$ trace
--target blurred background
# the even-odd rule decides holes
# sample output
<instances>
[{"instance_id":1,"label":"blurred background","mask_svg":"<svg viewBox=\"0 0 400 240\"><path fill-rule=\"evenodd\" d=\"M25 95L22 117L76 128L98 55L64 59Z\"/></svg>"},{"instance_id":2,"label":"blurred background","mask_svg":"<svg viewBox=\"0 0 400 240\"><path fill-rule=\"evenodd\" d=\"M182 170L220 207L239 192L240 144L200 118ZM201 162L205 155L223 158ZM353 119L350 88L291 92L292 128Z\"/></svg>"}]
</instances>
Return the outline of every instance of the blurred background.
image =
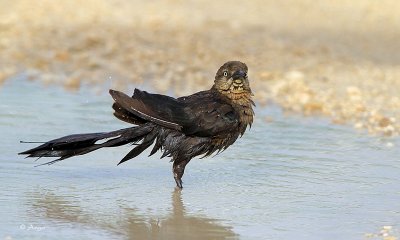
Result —
<instances>
[{"instance_id":1,"label":"blurred background","mask_svg":"<svg viewBox=\"0 0 400 240\"><path fill-rule=\"evenodd\" d=\"M400 67L400 25L399 2L394 0L316 1L309 0L259 1L182 1L178 0L158 1L91 0L85 1L59 1L43 0L34 2L19 0L15 1L0 1L0 83L5 81L13 75L24 72L32 79L39 80L47 84L59 84L70 90L77 90L81 85L89 84L93 87L112 79L112 87L122 90L129 84L149 83L158 93L170 91L177 96L191 93L211 86L216 69L228 60L240 60L249 64L251 81L256 100L262 105L272 100L286 109L307 114L326 114L334 123L347 123L375 134L398 135L400 111Z\"/></svg>"},{"instance_id":2,"label":"blurred background","mask_svg":"<svg viewBox=\"0 0 400 240\"><path fill-rule=\"evenodd\" d=\"M314 1L310 0L195 1L173 0L85 0L54 1L0 0L0 131L4 137L0 142L1 200L4 204L1 210L0 238L9 239L93 239L197 239L270 239L398 239L400 216L399 160L400 108L400 2L395 0ZM186 189L181 193L174 192L169 162L144 156L116 169L115 165L129 148L103 150L49 167L33 168L33 163L15 155L32 145L19 145L19 140L43 141L72 133L115 130L127 126L113 118L108 88L113 88L129 93L136 87L154 92L180 96L211 88L216 70L228 60L240 60L248 65L250 82L257 105L255 123L251 131L225 152L211 159L196 160L189 166L184 179Z\"/></svg>"}]
</instances>

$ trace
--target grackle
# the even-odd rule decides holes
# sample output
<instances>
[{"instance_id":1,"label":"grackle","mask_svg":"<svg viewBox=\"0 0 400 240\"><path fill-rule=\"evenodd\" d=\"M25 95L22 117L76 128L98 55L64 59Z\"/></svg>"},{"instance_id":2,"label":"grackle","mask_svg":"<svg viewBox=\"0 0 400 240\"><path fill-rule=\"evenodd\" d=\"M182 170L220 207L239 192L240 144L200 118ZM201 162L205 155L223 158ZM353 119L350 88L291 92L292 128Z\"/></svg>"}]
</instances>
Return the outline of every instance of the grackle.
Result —
<instances>
[{"instance_id":1,"label":"grackle","mask_svg":"<svg viewBox=\"0 0 400 240\"><path fill-rule=\"evenodd\" d=\"M187 96L176 98L158 94L153 94L135 89L132 97L115 90L108 91L114 100L113 108L115 116L120 120L136 125L131 127L110 132L79 134L70 135L49 141L35 148L19 153L33 157L57 157L57 159L43 164L49 165L73 156L85 154L103 147L114 147L129 144L137 145L117 164L120 164L137 156L154 143L150 156L160 150L162 151L162 157L171 157L173 164L173 175L178 188L182 188L182 177L186 166L192 158L201 155L205 157L217 152L224 150L235 142L238 137L243 135L247 127L251 127L254 114L252 106L256 106L251 98L253 94L250 88L247 74L248 70L247 65L239 61L229 61L220 67L215 76L214 84L210 90L202 91Z\"/></svg>"}]
</instances>

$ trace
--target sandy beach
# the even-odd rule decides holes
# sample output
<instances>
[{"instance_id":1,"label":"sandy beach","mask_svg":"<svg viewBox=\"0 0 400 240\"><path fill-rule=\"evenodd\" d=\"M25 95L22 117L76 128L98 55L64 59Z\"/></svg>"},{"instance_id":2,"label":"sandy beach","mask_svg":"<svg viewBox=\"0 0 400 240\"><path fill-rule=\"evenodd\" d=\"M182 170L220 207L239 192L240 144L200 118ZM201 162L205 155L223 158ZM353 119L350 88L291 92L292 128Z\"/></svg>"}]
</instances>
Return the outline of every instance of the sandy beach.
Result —
<instances>
[{"instance_id":1,"label":"sandy beach","mask_svg":"<svg viewBox=\"0 0 400 240\"><path fill-rule=\"evenodd\" d=\"M376 135L395 136L400 134L400 41L400 27L399 2L392 0L378 1L368 0L317 2L309 0L263 1L182 1L178 0L162 1L126 1L122 0L56 1L44 0L35 2L21 0L17 1L0 1L0 84L16 74L25 73L32 79L48 84L60 84L72 91L88 84L94 87L109 83L115 88L122 90L130 83L149 83L159 92L166 92L172 88L176 96L192 93L211 86L215 71L224 61L236 59L248 63L252 87L259 107L275 102L287 110L306 115L324 115L337 124L348 124ZM266 117L266 121L274 120Z\"/></svg>"}]
</instances>

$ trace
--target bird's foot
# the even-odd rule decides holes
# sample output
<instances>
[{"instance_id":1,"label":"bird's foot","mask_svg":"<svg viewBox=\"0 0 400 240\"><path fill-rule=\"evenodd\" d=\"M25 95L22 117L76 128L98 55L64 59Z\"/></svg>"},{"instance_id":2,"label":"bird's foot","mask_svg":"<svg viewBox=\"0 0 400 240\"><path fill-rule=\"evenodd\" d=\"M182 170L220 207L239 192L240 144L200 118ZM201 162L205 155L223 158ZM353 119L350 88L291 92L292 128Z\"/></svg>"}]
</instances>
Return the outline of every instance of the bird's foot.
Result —
<instances>
[{"instance_id":1,"label":"bird's foot","mask_svg":"<svg viewBox=\"0 0 400 240\"><path fill-rule=\"evenodd\" d=\"M179 189L182 189L183 187L181 178L175 177L176 184Z\"/></svg>"}]
</instances>

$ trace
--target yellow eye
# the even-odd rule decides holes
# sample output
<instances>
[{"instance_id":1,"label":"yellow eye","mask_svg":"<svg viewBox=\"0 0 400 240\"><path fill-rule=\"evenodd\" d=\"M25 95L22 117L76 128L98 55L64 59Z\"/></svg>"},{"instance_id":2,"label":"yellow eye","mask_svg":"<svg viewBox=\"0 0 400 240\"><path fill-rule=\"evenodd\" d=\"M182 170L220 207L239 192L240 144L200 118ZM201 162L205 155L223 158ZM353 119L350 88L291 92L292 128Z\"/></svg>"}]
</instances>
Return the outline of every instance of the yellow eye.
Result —
<instances>
[{"instance_id":1,"label":"yellow eye","mask_svg":"<svg viewBox=\"0 0 400 240\"><path fill-rule=\"evenodd\" d=\"M228 76L228 72L226 71L224 71L223 74L226 78Z\"/></svg>"}]
</instances>

